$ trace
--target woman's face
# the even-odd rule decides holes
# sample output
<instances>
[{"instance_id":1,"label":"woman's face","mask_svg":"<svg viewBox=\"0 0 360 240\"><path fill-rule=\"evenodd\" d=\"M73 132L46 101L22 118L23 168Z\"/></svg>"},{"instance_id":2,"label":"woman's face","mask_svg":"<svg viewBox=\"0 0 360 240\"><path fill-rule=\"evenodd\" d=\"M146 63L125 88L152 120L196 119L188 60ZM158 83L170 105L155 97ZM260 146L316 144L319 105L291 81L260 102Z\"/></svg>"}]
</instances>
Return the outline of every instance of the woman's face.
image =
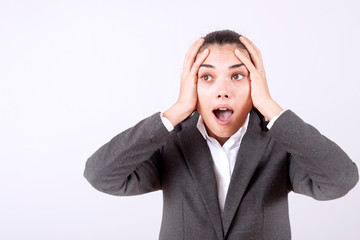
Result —
<instances>
[{"instance_id":1,"label":"woman's face","mask_svg":"<svg viewBox=\"0 0 360 240\"><path fill-rule=\"evenodd\" d=\"M245 54L250 57L246 50L240 49L234 44L219 45L218 44L206 46L210 51L208 56L199 69L198 76L197 92L198 94L197 109L203 119L209 135L215 138L222 144L231 136L238 131L243 124L252 107L252 103L250 91L250 85L249 72L239 59L235 56L234 51L237 48Z\"/></svg>"}]
</instances>

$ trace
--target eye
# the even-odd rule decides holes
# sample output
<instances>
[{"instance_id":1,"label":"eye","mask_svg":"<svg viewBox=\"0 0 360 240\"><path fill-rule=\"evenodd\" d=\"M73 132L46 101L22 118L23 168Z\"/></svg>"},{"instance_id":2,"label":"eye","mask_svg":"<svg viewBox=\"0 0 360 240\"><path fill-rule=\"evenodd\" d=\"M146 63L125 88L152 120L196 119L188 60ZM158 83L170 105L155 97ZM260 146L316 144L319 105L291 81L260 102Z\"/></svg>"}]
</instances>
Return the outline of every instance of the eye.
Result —
<instances>
[{"instance_id":1,"label":"eye","mask_svg":"<svg viewBox=\"0 0 360 240\"><path fill-rule=\"evenodd\" d=\"M238 74L234 74L232 77L233 80L241 80L244 76L242 74L236 73Z\"/></svg>"},{"instance_id":2,"label":"eye","mask_svg":"<svg viewBox=\"0 0 360 240\"><path fill-rule=\"evenodd\" d=\"M200 78L203 79L205 81L210 81L214 79L209 75L204 75Z\"/></svg>"}]
</instances>

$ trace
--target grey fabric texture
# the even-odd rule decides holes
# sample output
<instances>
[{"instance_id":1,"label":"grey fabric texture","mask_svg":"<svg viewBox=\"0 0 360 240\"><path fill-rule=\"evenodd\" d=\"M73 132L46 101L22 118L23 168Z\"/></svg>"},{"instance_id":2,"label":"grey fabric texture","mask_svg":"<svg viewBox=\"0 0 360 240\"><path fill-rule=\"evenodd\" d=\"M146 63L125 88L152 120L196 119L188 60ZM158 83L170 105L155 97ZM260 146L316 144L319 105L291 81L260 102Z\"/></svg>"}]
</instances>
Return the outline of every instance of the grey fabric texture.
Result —
<instances>
[{"instance_id":1,"label":"grey fabric texture","mask_svg":"<svg viewBox=\"0 0 360 240\"><path fill-rule=\"evenodd\" d=\"M158 190L163 190L163 217L159 236L161 240L196 239L218 240L222 239L233 240L245 239L286 240L291 239L288 206L288 193L292 191L310 196L319 200L329 200L341 197L353 188L358 180L358 171L356 166L346 154L333 142L322 135L312 126L304 122L289 109L281 115L269 131L264 130L263 117L256 111L252 110L247 131L243 138L238 154L225 203L224 212L220 213L216 183L210 151L204 139L196 127L198 116L196 112L169 133L162 123L158 112L116 136L94 153L87 161L84 176L98 190L112 195L123 196L136 195Z\"/></svg>"}]
</instances>

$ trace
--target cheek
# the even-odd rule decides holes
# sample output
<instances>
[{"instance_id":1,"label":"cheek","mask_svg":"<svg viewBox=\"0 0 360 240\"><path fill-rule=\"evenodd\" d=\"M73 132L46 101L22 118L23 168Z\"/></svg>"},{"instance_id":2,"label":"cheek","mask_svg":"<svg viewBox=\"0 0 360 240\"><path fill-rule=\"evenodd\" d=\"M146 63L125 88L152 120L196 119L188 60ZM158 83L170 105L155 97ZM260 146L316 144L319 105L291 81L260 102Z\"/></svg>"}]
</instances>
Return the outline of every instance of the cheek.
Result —
<instances>
[{"instance_id":1,"label":"cheek","mask_svg":"<svg viewBox=\"0 0 360 240\"><path fill-rule=\"evenodd\" d=\"M209 108L211 108L211 96L212 96L211 92L211 88L208 86L200 84L198 84L197 87L197 111L202 115L206 114L207 113Z\"/></svg>"},{"instance_id":2,"label":"cheek","mask_svg":"<svg viewBox=\"0 0 360 240\"><path fill-rule=\"evenodd\" d=\"M206 95L206 89L202 86L199 84L198 83L197 90L197 107L198 111L201 111L201 107L202 108L204 104L202 103L207 102L206 99L207 98Z\"/></svg>"},{"instance_id":3,"label":"cheek","mask_svg":"<svg viewBox=\"0 0 360 240\"><path fill-rule=\"evenodd\" d=\"M197 85L197 94L198 102L203 102L207 101L210 97L211 96L210 89L209 87L203 84L199 83Z\"/></svg>"},{"instance_id":4,"label":"cheek","mask_svg":"<svg viewBox=\"0 0 360 240\"><path fill-rule=\"evenodd\" d=\"M251 93L251 89L250 80L248 79L244 79L244 81L235 82L233 83L233 87L232 89L234 90L232 94L234 96L237 98L244 98L242 99L249 97Z\"/></svg>"}]
</instances>

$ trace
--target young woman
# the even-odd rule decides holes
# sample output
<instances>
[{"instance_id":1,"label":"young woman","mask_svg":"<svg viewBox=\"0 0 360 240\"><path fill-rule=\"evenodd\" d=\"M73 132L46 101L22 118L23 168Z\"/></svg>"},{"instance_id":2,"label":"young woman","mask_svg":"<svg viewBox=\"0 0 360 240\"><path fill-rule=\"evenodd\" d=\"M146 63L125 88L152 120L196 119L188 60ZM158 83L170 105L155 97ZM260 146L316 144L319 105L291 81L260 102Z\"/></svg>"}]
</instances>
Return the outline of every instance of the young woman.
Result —
<instances>
[{"instance_id":1,"label":"young woman","mask_svg":"<svg viewBox=\"0 0 360 240\"><path fill-rule=\"evenodd\" d=\"M163 217L160 234L160 239L168 240L173 239L269 239L278 240L291 238L288 210L288 193L292 191L310 196L319 200L335 199L344 195L359 181L357 167L336 144L322 135L313 127L304 122L290 110L283 110L270 96L260 52L250 40L232 31L227 30L210 33L193 44L186 55L182 74L179 98L167 111L155 114L116 136L97 151L88 159L84 175L95 188L106 193L120 196L141 194L158 190L163 190Z\"/></svg>"}]
</instances>

